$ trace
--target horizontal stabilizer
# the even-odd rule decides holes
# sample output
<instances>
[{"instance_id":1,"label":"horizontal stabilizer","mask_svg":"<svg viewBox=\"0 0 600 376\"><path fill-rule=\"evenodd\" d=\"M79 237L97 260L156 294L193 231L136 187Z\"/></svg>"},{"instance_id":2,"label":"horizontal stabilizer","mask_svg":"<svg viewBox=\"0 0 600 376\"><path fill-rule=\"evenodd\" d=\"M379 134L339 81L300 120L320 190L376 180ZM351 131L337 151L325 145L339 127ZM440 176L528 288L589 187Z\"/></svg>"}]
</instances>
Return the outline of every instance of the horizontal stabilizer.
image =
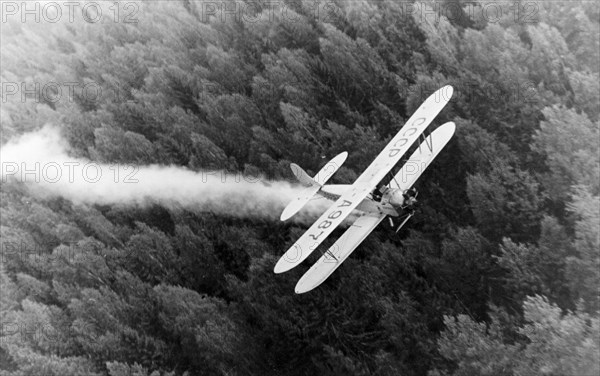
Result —
<instances>
[{"instance_id":1,"label":"horizontal stabilizer","mask_svg":"<svg viewBox=\"0 0 600 376\"><path fill-rule=\"evenodd\" d=\"M345 161L348 155L348 152L342 152L335 157L324 166L321 169L315 176L314 178L310 177L301 167L293 163L290 166L293 173L300 183L302 183L306 187L298 197L290 202L283 211L280 218L282 222L290 218L306 205L321 188L341 166Z\"/></svg>"},{"instance_id":2,"label":"horizontal stabilizer","mask_svg":"<svg viewBox=\"0 0 600 376\"><path fill-rule=\"evenodd\" d=\"M342 152L335 157L331 160L324 166L321 169L315 176L314 179L318 185L324 185L343 164L347 158L348 154L347 152Z\"/></svg>"},{"instance_id":3,"label":"horizontal stabilizer","mask_svg":"<svg viewBox=\"0 0 600 376\"><path fill-rule=\"evenodd\" d=\"M308 203L319 190L321 187L317 185L305 188L299 196L288 204L283 211L280 217L280 221L284 221L290 218L294 215Z\"/></svg>"}]
</instances>

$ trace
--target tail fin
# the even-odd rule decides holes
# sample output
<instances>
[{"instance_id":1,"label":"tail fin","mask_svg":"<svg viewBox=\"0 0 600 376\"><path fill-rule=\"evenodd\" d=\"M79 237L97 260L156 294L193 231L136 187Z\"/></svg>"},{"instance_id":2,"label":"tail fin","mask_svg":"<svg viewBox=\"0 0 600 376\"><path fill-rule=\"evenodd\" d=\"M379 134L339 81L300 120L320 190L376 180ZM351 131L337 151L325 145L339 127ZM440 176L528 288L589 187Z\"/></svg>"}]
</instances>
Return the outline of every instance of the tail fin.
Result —
<instances>
[{"instance_id":1,"label":"tail fin","mask_svg":"<svg viewBox=\"0 0 600 376\"><path fill-rule=\"evenodd\" d=\"M294 163L291 163L290 167L295 177L296 177L298 181L307 187L320 186L318 187L323 186L320 184L306 173L301 167Z\"/></svg>"},{"instance_id":2,"label":"tail fin","mask_svg":"<svg viewBox=\"0 0 600 376\"><path fill-rule=\"evenodd\" d=\"M341 166L347 158L347 151L339 154L330 161L316 174L314 178L310 177L301 167L296 164L292 163L290 167L293 173L300 183L307 187L298 198L291 201L286 207L282 213L280 219L284 221L290 218L300 210L321 188L325 183Z\"/></svg>"}]
</instances>

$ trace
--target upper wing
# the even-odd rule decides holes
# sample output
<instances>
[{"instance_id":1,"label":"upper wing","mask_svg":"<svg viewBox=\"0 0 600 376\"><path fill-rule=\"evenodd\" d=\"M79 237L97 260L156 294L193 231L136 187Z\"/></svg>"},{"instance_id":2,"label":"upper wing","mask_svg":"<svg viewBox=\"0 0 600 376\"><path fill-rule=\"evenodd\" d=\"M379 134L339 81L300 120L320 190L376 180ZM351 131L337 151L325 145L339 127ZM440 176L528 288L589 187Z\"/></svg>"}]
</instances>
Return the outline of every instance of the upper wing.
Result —
<instances>
[{"instance_id":1,"label":"upper wing","mask_svg":"<svg viewBox=\"0 0 600 376\"><path fill-rule=\"evenodd\" d=\"M398 161L448 102L452 96L453 90L451 86L446 86L431 94L427 99L417 110L398 133L364 172L358 178L349 191L343 194L300 238L282 257L275 266L274 273L282 273L296 266L309 256L328 235L351 213Z\"/></svg>"},{"instance_id":2,"label":"upper wing","mask_svg":"<svg viewBox=\"0 0 600 376\"><path fill-rule=\"evenodd\" d=\"M345 260L356 248L373 230L387 215L368 214L360 217L353 224L321 257L302 277L298 282L294 290L298 294L310 291L318 286L326 280Z\"/></svg>"},{"instance_id":3,"label":"upper wing","mask_svg":"<svg viewBox=\"0 0 600 376\"><path fill-rule=\"evenodd\" d=\"M387 173L394 167L410 147L431 122L439 113L449 101L453 93L453 87L448 85L441 88L428 97L425 101L415 112L400 131L396 135L356 181L356 183L372 183L373 187L384 178Z\"/></svg>"}]
</instances>

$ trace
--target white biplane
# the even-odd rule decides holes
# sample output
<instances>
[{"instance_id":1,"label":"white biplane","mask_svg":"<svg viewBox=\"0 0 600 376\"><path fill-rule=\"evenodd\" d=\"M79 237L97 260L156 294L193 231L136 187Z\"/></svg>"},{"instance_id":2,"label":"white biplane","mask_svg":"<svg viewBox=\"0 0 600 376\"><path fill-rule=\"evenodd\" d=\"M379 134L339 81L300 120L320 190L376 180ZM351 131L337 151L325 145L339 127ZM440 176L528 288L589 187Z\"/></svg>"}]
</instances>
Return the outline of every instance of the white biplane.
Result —
<instances>
[{"instance_id":1,"label":"white biplane","mask_svg":"<svg viewBox=\"0 0 600 376\"><path fill-rule=\"evenodd\" d=\"M302 195L288 204L280 216L283 222L295 214L316 195L322 196L335 202L295 243L279 260L274 269L274 273L283 273L297 266L304 260L356 209L359 217L302 277L294 289L298 294L310 291L324 282L374 229L385 217L399 217L400 223L397 232L414 213L413 205L416 201L416 190L410 189L425 169L433 160L454 134L455 126L452 122L446 123L436 129L427 137L422 136L423 132L449 101L453 93L452 86L444 86L428 97L365 171L350 185L325 185L326 181L336 172L346 159L348 153L344 152L335 157L322 168L314 177L310 177L304 170L295 164L291 164L292 171L298 180L306 187ZM400 170L386 183L392 170L414 143L421 138L423 140Z\"/></svg>"}]
</instances>

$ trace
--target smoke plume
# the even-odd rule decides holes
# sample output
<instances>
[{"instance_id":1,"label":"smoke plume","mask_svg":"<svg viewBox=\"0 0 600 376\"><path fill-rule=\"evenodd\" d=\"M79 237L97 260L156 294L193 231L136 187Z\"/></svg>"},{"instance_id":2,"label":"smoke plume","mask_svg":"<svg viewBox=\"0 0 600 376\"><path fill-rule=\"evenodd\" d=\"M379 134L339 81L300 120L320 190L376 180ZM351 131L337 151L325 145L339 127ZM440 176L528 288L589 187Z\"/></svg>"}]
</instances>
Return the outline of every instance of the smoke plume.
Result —
<instances>
[{"instance_id":1,"label":"smoke plume","mask_svg":"<svg viewBox=\"0 0 600 376\"><path fill-rule=\"evenodd\" d=\"M182 207L189 210L250 218L255 217L277 220L286 204L299 195L304 187L281 181L269 181L262 177L228 174L222 171L192 171L181 167L153 165L138 166L123 164L109 165L72 157L68 153L69 147L56 127L47 126L36 132L25 134L8 142L0 152L2 167L2 183L16 180L24 183L33 196L44 198L59 196L78 204L121 204L137 206L156 204L171 208ZM315 199L293 219L304 222L316 219L328 206L327 199Z\"/></svg>"}]
</instances>

